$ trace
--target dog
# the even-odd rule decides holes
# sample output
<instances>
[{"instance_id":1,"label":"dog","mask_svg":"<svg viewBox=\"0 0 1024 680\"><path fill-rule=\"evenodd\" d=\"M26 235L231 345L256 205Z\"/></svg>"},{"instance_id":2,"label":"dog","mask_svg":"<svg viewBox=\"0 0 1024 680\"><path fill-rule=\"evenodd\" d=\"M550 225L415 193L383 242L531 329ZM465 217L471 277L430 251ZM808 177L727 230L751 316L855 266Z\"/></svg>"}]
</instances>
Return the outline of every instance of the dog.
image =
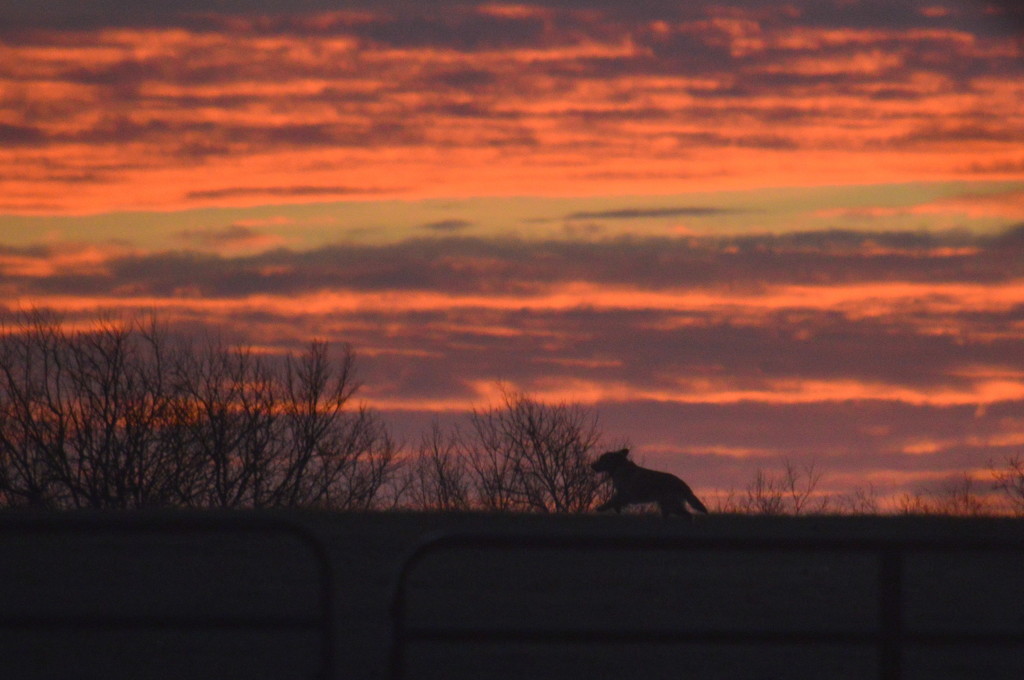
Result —
<instances>
[{"instance_id":1,"label":"dog","mask_svg":"<svg viewBox=\"0 0 1024 680\"><path fill-rule=\"evenodd\" d=\"M674 475L641 467L628 459L629 449L625 448L604 453L590 465L598 473L604 472L609 474L614 488L614 494L609 500L598 507L597 512L613 509L618 513L625 507L634 504L657 503L663 516L667 517L672 513L693 518L686 506L687 504L699 512L707 514L708 510L684 481Z\"/></svg>"}]
</instances>

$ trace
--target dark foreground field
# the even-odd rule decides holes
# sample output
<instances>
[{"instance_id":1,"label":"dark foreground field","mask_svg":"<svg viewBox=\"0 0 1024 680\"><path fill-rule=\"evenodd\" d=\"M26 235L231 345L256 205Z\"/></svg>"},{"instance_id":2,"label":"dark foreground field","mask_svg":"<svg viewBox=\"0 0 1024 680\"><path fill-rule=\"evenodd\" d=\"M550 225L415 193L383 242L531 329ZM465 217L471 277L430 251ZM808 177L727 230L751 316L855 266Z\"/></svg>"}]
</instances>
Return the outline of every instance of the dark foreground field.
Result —
<instances>
[{"instance_id":1,"label":"dark foreground field","mask_svg":"<svg viewBox=\"0 0 1024 680\"><path fill-rule=\"evenodd\" d=\"M210 678L717 678L724 680L906 678L1024 678L1024 523L1018 521L895 517L802 519L710 516L693 523L645 516L572 516L251 514L0 515L0 679Z\"/></svg>"}]
</instances>

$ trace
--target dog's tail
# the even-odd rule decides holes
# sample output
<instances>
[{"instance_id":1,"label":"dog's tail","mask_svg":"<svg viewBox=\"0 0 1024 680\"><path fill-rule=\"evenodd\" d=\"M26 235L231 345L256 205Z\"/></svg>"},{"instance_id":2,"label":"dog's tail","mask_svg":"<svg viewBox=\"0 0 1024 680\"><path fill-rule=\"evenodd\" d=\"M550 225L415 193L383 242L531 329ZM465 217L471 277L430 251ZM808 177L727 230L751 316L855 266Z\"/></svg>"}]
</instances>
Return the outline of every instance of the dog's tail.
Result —
<instances>
[{"instance_id":1,"label":"dog's tail","mask_svg":"<svg viewBox=\"0 0 1024 680\"><path fill-rule=\"evenodd\" d=\"M702 502L698 498L688 486L686 489L686 499L689 505L700 512L705 514L709 514L709 512Z\"/></svg>"}]
</instances>

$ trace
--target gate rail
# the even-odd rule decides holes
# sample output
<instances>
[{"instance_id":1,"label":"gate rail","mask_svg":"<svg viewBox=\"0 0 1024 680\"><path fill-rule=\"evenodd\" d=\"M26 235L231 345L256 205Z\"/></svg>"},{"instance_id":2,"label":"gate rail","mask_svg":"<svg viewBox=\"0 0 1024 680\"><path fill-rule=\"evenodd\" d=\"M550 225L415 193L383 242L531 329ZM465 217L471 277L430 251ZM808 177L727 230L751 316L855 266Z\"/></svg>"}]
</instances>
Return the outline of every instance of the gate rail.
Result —
<instances>
[{"instance_id":1,"label":"gate rail","mask_svg":"<svg viewBox=\"0 0 1024 680\"><path fill-rule=\"evenodd\" d=\"M401 564L391 603L393 644L390 671L391 680L406 678L406 646L414 642L456 642L466 644L509 643L535 643L561 645L627 643L652 644L704 643L709 644L833 644L874 645L878 652L879 680L899 680L902 676L902 660L904 645L942 646L954 643L998 647L1024 647L1024 631L1000 633L916 632L906 630L903 618L904 557L911 552L1008 552L1024 558L1024 535L1019 534L998 539L919 539L793 538L603 535L531 535L461 532L449 532L428 537L415 547ZM749 629L715 630L640 630L622 627L596 629L518 627L495 630L474 630L410 624L406 621L409 611L409 576L424 559L432 554L459 549L556 551L762 551L766 553L842 553L875 555L878 559L877 588L878 621L876 631L776 631Z\"/></svg>"}]
</instances>

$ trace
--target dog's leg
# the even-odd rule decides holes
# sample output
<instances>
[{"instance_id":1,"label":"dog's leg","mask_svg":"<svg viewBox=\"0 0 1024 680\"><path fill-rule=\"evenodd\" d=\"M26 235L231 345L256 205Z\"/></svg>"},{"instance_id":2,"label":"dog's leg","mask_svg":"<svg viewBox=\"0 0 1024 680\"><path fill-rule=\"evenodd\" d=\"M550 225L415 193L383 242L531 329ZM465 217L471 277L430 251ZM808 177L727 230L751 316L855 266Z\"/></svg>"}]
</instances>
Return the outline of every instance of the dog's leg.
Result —
<instances>
[{"instance_id":1,"label":"dog's leg","mask_svg":"<svg viewBox=\"0 0 1024 680\"><path fill-rule=\"evenodd\" d=\"M671 498L658 503L662 513L663 517L667 518L674 513L683 516L689 516L692 520L692 515L687 510L684 503L679 499L675 498Z\"/></svg>"},{"instance_id":2,"label":"dog's leg","mask_svg":"<svg viewBox=\"0 0 1024 680\"><path fill-rule=\"evenodd\" d=\"M617 494L610 499L596 508L596 512L601 512L612 508L618 514L620 515L623 502L620 496Z\"/></svg>"}]
</instances>

